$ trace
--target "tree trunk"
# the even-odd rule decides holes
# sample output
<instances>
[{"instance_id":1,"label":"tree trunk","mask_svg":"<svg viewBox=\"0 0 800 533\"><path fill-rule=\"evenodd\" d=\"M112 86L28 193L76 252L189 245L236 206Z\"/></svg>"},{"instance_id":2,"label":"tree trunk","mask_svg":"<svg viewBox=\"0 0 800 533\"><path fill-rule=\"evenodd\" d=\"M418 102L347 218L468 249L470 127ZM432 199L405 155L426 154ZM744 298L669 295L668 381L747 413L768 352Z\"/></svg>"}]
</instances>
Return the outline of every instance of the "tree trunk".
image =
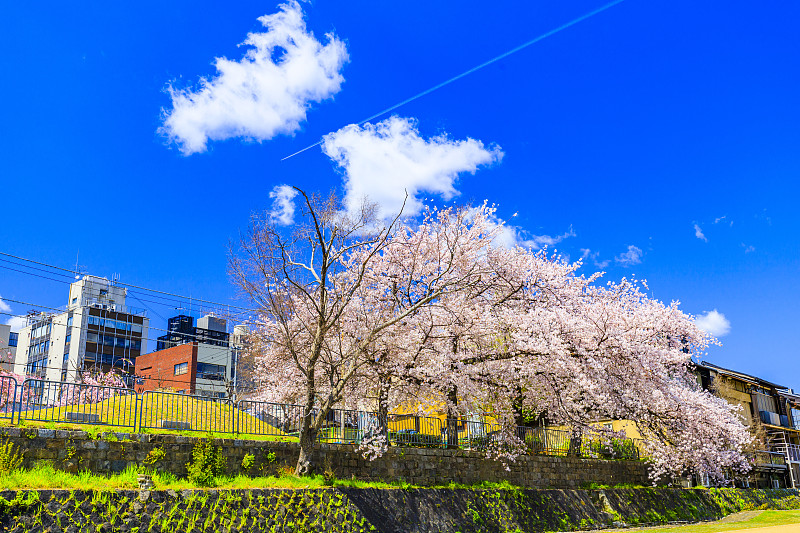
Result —
<instances>
[{"instance_id":1,"label":"tree trunk","mask_svg":"<svg viewBox=\"0 0 800 533\"><path fill-rule=\"evenodd\" d=\"M390 384L388 378L382 374L379 379L378 412L378 434L386 436L388 439L388 413L389 391Z\"/></svg>"},{"instance_id":2,"label":"tree trunk","mask_svg":"<svg viewBox=\"0 0 800 533\"><path fill-rule=\"evenodd\" d=\"M455 408L458 402L457 393L457 389L454 385L448 392L447 421L447 449L457 449L459 444L458 439L458 413Z\"/></svg>"},{"instance_id":3,"label":"tree trunk","mask_svg":"<svg viewBox=\"0 0 800 533\"><path fill-rule=\"evenodd\" d=\"M578 433L573 433L570 439L568 452L568 456L580 457L582 455L581 451L582 445L582 436Z\"/></svg>"},{"instance_id":4,"label":"tree trunk","mask_svg":"<svg viewBox=\"0 0 800 533\"><path fill-rule=\"evenodd\" d=\"M299 434L300 453L296 467L295 474L299 476L310 475L314 472L314 465L312 459L313 450L317 439L317 432L314 408L316 393L313 369L308 375L307 392Z\"/></svg>"},{"instance_id":5,"label":"tree trunk","mask_svg":"<svg viewBox=\"0 0 800 533\"><path fill-rule=\"evenodd\" d=\"M307 476L313 474L315 465L312 460L314 447L316 442L317 431L312 427L307 427L305 431L301 430L300 439L300 452L294 475L303 476Z\"/></svg>"}]
</instances>

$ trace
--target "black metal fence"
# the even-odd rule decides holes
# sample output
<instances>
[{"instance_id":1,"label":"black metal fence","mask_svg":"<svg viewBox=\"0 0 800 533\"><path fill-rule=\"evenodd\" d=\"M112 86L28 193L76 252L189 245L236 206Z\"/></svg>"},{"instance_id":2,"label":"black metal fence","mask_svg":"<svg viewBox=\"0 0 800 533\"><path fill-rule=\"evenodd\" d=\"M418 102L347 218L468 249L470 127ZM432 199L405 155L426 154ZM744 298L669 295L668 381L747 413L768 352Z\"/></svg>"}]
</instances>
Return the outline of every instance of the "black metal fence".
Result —
<instances>
[{"instance_id":1,"label":"black metal fence","mask_svg":"<svg viewBox=\"0 0 800 533\"><path fill-rule=\"evenodd\" d=\"M149 391L139 394L129 389L77 383L57 382L38 379L27 379L20 385L12 377L0 377L0 419L47 422L58 423L74 423L125 428L134 431L189 431L222 434L259 436L291 440L299 436L304 406L251 400L231 401L227 399L162 391ZM320 442L355 444L383 434L391 447L455 448L484 451L505 446L509 436L503 433L503 428L489 417L479 420L463 417L455 419L395 413L383 417L376 412L334 409L328 413L318 436ZM538 427L518 427L509 429L528 454L554 455L633 460L640 459L639 444L631 439L604 439L597 436L578 436L565 429Z\"/></svg>"}]
</instances>

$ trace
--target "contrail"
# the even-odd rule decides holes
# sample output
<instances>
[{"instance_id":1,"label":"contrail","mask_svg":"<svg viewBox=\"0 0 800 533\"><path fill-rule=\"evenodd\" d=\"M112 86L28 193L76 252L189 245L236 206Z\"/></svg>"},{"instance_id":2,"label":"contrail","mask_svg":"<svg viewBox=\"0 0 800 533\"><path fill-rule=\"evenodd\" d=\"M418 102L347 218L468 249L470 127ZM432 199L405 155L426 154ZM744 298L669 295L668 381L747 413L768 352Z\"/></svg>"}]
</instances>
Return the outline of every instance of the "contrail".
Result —
<instances>
[{"instance_id":1,"label":"contrail","mask_svg":"<svg viewBox=\"0 0 800 533\"><path fill-rule=\"evenodd\" d=\"M472 68L413 96L360 121L357 125L362 125L367 122L392 111L411 102L435 91L460 79L479 70L511 55L528 47L542 40L566 29L623 2L625 0L615 0L600 7L536 37L510 50ZM323 140L321 138L319 141L296 152L281 159L283 161L322 144Z\"/></svg>"}]
</instances>

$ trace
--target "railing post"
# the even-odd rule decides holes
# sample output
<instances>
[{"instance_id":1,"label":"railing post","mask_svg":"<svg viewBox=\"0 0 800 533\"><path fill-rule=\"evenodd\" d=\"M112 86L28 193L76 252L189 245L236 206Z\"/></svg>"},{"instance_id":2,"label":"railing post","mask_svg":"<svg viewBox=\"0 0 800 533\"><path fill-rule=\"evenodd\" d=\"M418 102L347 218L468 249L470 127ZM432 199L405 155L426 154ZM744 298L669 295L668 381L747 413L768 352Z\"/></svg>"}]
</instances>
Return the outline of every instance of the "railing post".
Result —
<instances>
[{"instance_id":1,"label":"railing post","mask_svg":"<svg viewBox=\"0 0 800 533\"><path fill-rule=\"evenodd\" d=\"M137 433L137 416L139 413L139 397L138 393L134 390L134 413L132 421L132 430L134 434Z\"/></svg>"},{"instance_id":2,"label":"railing post","mask_svg":"<svg viewBox=\"0 0 800 533\"><path fill-rule=\"evenodd\" d=\"M144 408L144 397L147 395L148 391L144 391L140 399L142 403L140 410L139 408L138 425L138 429L141 433L142 429L142 423ZM137 404L138 402L140 400L137 400Z\"/></svg>"},{"instance_id":3,"label":"railing post","mask_svg":"<svg viewBox=\"0 0 800 533\"><path fill-rule=\"evenodd\" d=\"M239 436L239 418L238 406L239 400L236 400L238 401L232 403L233 412L234 426L236 436Z\"/></svg>"}]
</instances>

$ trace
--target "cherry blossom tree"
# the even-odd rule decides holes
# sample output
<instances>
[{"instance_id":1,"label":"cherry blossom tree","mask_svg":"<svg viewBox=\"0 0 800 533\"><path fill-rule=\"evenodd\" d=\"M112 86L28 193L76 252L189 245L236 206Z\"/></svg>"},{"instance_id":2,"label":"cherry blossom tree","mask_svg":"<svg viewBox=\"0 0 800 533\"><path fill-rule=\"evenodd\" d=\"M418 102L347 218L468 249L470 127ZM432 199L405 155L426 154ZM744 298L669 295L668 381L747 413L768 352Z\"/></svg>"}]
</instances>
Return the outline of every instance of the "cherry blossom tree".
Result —
<instances>
[{"instance_id":1,"label":"cherry blossom tree","mask_svg":"<svg viewBox=\"0 0 800 533\"><path fill-rule=\"evenodd\" d=\"M634 420L645 439L654 477L698 471L721 477L726 469L747 469L742 451L749 438L732 406L700 389L692 372L692 356L701 353L712 339L673 303L666 304L646 296L646 284L631 279L600 285L600 274L580 275L581 262L569 263L546 251L496 245L500 230L492 207L431 209L417 222L397 219L380 225L368 205L355 217L345 214L336 198L323 199L300 192L304 201L303 220L287 236L268 216L255 219L230 262L233 279L259 308L259 317L248 344L255 357L264 400L297 402L303 406L297 474L310 473L312 448L330 410L345 399L377 398L380 412L412 399L422 406L445 406L449 419L490 406L503 427L490 446L491 455L509 462L525 448L516 430L522 412L545 413L549 421L572 428L575 438L600 432L596 420L614 418ZM457 445L457 428L448 426L448 444ZM367 451L373 457L381 452L373 448Z\"/></svg>"}]
</instances>

